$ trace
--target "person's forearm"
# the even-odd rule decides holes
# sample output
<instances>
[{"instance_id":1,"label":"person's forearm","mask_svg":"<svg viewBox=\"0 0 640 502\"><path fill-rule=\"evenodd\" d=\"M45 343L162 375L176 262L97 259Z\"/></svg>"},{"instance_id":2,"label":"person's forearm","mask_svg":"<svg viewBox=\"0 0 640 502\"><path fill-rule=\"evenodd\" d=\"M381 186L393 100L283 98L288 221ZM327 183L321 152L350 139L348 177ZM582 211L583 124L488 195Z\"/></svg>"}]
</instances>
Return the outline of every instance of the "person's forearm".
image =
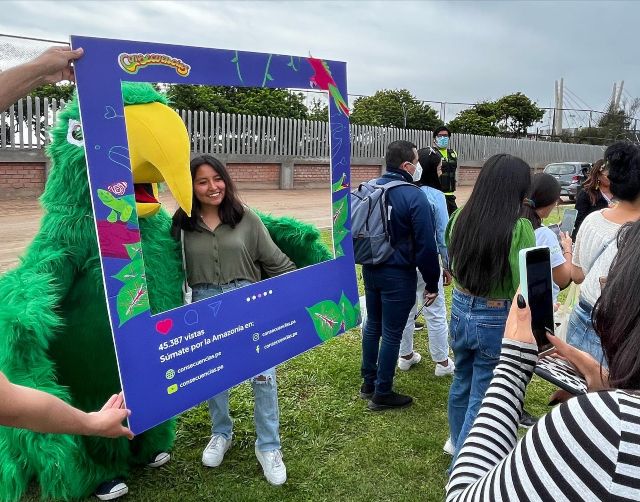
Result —
<instances>
[{"instance_id":1,"label":"person's forearm","mask_svg":"<svg viewBox=\"0 0 640 502\"><path fill-rule=\"evenodd\" d=\"M37 87L45 83L44 77L39 73L37 66L30 62L19 66L0 72L0 111L3 111Z\"/></svg>"},{"instance_id":2,"label":"person's forearm","mask_svg":"<svg viewBox=\"0 0 640 502\"><path fill-rule=\"evenodd\" d=\"M0 394L3 398L0 404L0 425L23 428L45 433L64 433L88 435L93 433L91 416L71 406L60 399L48 393L6 382L2 384L5 390Z\"/></svg>"},{"instance_id":3,"label":"person's forearm","mask_svg":"<svg viewBox=\"0 0 640 502\"><path fill-rule=\"evenodd\" d=\"M526 386L532 376L537 359L537 348L534 344L504 339L499 363L496 367L492 381L486 393L476 419L461 449L447 485L447 494L446 498L447 502L474 500L472 485L496 481L485 478L513 449L517 441L518 419L521 415Z\"/></svg>"}]
</instances>

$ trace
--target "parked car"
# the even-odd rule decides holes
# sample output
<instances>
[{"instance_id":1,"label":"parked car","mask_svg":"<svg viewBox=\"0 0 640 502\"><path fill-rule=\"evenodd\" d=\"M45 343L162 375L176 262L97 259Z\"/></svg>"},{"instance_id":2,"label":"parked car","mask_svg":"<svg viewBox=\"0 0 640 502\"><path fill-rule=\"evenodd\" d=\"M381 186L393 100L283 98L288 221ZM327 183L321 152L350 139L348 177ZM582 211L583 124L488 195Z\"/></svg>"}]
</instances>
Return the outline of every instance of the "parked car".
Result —
<instances>
[{"instance_id":1,"label":"parked car","mask_svg":"<svg viewBox=\"0 0 640 502\"><path fill-rule=\"evenodd\" d=\"M591 167L591 164L587 162L560 162L549 164L544 168L544 172L553 176L560 182L561 188L561 196L567 196L571 201L575 201L576 196L586 178Z\"/></svg>"}]
</instances>

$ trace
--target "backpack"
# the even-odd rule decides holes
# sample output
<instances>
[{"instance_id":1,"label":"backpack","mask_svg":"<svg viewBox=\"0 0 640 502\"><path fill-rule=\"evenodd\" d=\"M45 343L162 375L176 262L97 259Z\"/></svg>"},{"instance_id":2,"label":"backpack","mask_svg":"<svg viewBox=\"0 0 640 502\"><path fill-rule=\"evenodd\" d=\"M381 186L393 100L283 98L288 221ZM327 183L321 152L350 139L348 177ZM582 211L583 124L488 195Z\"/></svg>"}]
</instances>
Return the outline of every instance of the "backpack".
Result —
<instances>
[{"instance_id":1,"label":"backpack","mask_svg":"<svg viewBox=\"0 0 640 502\"><path fill-rule=\"evenodd\" d=\"M351 215L352 233L355 262L362 265L375 265L383 263L390 257L394 250L391 244L391 236L389 230L389 218L387 198L387 192L395 187L404 185L416 186L405 181L391 181L385 184L377 184L375 180L359 184L359 188L351 192Z\"/></svg>"}]
</instances>

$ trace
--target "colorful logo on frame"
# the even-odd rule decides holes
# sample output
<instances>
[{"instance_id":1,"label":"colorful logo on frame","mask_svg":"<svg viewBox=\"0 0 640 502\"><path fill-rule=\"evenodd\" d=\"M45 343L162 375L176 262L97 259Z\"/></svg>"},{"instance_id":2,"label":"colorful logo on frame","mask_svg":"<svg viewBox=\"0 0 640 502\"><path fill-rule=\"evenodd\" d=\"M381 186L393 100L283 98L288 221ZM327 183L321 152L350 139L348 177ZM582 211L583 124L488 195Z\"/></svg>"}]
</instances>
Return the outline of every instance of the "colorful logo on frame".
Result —
<instances>
[{"instance_id":1,"label":"colorful logo on frame","mask_svg":"<svg viewBox=\"0 0 640 502\"><path fill-rule=\"evenodd\" d=\"M349 203L350 167L350 146L345 63L313 58L102 39L73 36L71 45L84 48L85 54L75 67L85 151L111 332L95 336L113 336L121 381L127 405L133 411L128 424L138 434L237 384L356 326L361 321L352 247ZM180 176L190 178L188 167L192 140L183 122L146 83L155 83L307 89L325 90L329 106L329 122L331 176L326 188L331 200L333 250L331 259L182 306L181 245L169 237L170 219L158 212L156 180L168 167L182 169ZM138 137L155 126L159 135L151 148ZM170 190L175 191L179 183L171 178L164 178Z\"/></svg>"}]
</instances>

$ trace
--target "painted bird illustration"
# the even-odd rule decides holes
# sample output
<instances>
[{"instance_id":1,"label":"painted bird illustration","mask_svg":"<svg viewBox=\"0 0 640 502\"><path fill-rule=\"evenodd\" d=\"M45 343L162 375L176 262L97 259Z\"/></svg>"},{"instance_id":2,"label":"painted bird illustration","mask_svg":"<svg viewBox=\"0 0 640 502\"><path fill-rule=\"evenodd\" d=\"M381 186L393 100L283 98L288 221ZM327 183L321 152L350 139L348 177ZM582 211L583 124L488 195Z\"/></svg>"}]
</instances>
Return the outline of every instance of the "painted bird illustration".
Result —
<instances>
[{"instance_id":1,"label":"painted bird illustration","mask_svg":"<svg viewBox=\"0 0 640 502\"><path fill-rule=\"evenodd\" d=\"M119 391L120 385L107 311L81 135L78 103L75 97L58 116L48 151L52 166L41 201L44 211L39 230L23 256L20 265L0 278L0 368L12 382L51 393L85 411L98 410L109 396ZM129 149L151 312L161 312L182 305L181 285L183 277L179 244L170 235L171 219L157 199L157 183L165 181L181 208L190 213L192 192L189 168L190 148L187 131L179 116L167 106L167 100L148 84L124 83L122 88L129 141ZM20 500L32 478L37 481L43 499L70 500L88 496L100 486L128 475L133 465L158 466L167 461L175 436L175 421L169 421L135 437L133 441L68 435L53 435L0 427L0 502ZM332 258L329 252L320 242L318 229L292 219L279 219L265 216L264 220L275 242L300 267ZM102 199L115 211L118 221L101 223L118 226L121 232L129 232L122 216L128 204L104 193ZM117 485L120 495L127 492L123 482ZM73 142L67 139L70 127L74 127ZM124 251L111 249L115 256Z\"/></svg>"},{"instance_id":2,"label":"painted bird illustration","mask_svg":"<svg viewBox=\"0 0 640 502\"><path fill-rule=\"evenodd\" d=\"M344 115L349 116L349 109L347 104L341 94L326 62L320 59L310 57L306 59L312 67L314 72L310 79L311 85L318 88L329 92L338 108Z\"/></svg>"}]
</instances>

